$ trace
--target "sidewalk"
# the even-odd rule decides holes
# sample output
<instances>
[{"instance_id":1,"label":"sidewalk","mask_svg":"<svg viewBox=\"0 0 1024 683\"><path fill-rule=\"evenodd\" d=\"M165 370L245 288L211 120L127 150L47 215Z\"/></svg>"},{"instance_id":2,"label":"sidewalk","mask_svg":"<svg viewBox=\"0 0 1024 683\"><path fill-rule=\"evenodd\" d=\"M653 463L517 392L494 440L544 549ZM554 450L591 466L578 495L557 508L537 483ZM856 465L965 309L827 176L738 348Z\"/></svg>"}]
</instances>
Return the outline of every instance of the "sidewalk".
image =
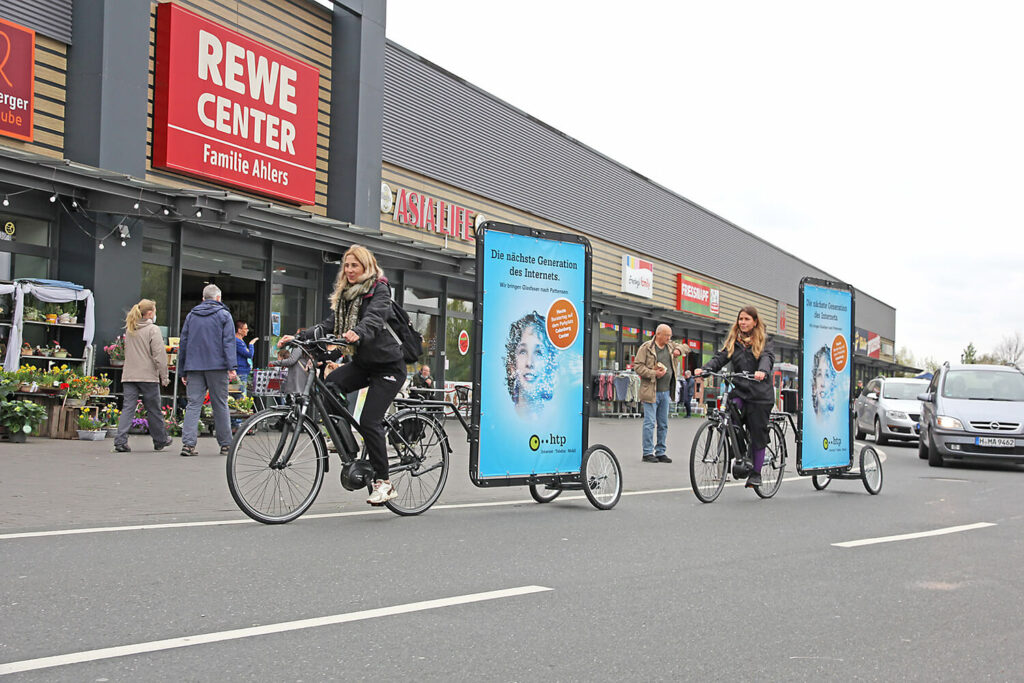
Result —
<instances>
[{"instance_id":1,"label":"sidewalk","mask_svg":"<svg viewBox=\"0 0 1024 683\"><path fill-rule=\"evenodd\" d=\"M245 518L232 500L226 484L225 458L218 455L215 439L199 439L199 457L179 457L180 439L175 439L173 447L154 453L150 436L131 436L128 441L134 452L125 454L112 453L112 439L96 442L31 438L24 444L0 443L0 533L49 529ZM668 444L673 464L642 464L640 449L642 419L597 418L590 421L590 444L603 443L616 454L622 467L624 491L630 491L688 486L688 454L693 435L702 421L696 418L670 418ZM463 503L522 499L532 502L525 487L475 487L468 478L469 445L459 424L452 419L447 426L453 454L449 477L439 503ZM333 453L331 467L311 514L368 509L363 494L344 490L339 483L340 467Z\"/></svg>"}]
</instances>

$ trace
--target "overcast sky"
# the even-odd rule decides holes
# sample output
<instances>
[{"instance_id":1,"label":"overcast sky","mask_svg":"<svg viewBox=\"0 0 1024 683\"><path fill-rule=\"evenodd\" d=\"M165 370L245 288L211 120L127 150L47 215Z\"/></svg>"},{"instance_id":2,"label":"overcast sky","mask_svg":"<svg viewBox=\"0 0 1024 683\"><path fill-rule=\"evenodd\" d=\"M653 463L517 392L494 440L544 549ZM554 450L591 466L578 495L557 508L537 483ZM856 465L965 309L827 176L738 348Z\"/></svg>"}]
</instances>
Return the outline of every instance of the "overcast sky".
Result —
<instances>
[{"instance_id":1,"label":"overcast sky","mask_svg":"<svg viewBox=\"0 0 1024 683\"><path fill-rule=\"evenodd\" d=\"M917 358L958 361L962 348L972 341L980 352L991 351L1004 335L1024 328L1024 236L1019 205L1024 193L1024 90L1022 86L1024 2L866 2L850 3L773 1L608 3L567 1L388 0L387 33L390 39L683 196L897 308L896 347L907 346Z\"/></svg>"}]
</instances>

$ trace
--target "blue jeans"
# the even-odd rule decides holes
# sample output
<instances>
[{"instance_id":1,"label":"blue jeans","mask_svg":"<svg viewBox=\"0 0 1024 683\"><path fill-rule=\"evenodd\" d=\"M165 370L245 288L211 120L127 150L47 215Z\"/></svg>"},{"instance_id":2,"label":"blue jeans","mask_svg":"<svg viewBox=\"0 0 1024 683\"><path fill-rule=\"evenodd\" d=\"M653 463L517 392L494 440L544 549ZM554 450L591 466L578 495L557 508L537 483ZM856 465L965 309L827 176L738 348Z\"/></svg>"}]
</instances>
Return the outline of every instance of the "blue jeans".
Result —
<instances>
[{"instance_id":1,"label":"blue jeans","mask_svg":"<svg viewBox=\"0 0 1024 683\"><path fill-rule=\"evenodd\" d=\"M666 442L668 426L668 416L670 400L670 391L656 392L654 403L643 403L644 411L643 434L642 440L643 455L654 455L660 457L666 455ZM657 423L657 442L655 446L654 439L655 423Z\"/></svg>"}]
</instances>

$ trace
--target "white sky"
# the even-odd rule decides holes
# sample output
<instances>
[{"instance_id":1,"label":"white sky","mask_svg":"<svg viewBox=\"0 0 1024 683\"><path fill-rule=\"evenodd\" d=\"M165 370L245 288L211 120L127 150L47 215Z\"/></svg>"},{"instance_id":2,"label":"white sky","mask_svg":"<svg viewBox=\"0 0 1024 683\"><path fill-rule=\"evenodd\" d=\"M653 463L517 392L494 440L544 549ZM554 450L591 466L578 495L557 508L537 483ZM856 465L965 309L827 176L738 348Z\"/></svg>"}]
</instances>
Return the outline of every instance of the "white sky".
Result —
<instances>
[{"instance_id":1,"label":"white sky","mask_svg":"<svg viewBox=\"0 0 1024 683\"><path fill-rule=\"evenodd\" d=\"M621 3L568 1L388 0L387 36L394 41L651 179L897 308L896 347L908 346L917 358L958 361L962 349L972 340L979 352L991 351L1004 335L1024 328L1024 235L1019 204L1024 193L1024 89L1022 85L1024 2L869 1L854 3L774 1L695 2L691 0Z\"/></svg>"}]
</instances>

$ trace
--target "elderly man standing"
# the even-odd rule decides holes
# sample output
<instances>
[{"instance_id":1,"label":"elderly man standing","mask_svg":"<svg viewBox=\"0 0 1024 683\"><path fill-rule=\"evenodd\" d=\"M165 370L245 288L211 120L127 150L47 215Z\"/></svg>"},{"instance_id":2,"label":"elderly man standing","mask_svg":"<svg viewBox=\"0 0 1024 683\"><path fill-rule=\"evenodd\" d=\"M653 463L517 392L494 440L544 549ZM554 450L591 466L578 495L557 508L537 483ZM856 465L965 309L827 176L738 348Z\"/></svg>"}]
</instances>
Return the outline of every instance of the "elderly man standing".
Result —
<instances>
[{"instance_id":1,"label":"elderly man standing","mask_svg":"<svg viewBox=\"0 0 1024 683\"><path fill-rule=\"evenodd\" d=\"M688 347L671 342L672 328L665 324L660 324L656 329L654 336L640 346L634 360L634 370L641 378L639 398L644 408L644 415L642 445L643 451L642 462L673 462L666 454L666 442L668 426L668 415L671 393L675 388L674 359L688 352ZM657 440L656 445L654 438L655 424L657 428Z\"/></svg>"},{"instance_id":2,"label":"elderly man standing","mask_svg":"<svg viewBox=\"0 0 1024 683\"><path fill-rule=\"evenodd\" d=\"M187 389L188 402L183 424L181 456L197 456L198 423L206 394L208 391L221 455L227 455L232 441L229 410L227 405L228 383L236 378L236 357L235 326L229 310L221 301L221 291L215 284L204 287L202 302L190 311L181 330L178 360L178 370Z\"/></svg>"}]
</instances>

